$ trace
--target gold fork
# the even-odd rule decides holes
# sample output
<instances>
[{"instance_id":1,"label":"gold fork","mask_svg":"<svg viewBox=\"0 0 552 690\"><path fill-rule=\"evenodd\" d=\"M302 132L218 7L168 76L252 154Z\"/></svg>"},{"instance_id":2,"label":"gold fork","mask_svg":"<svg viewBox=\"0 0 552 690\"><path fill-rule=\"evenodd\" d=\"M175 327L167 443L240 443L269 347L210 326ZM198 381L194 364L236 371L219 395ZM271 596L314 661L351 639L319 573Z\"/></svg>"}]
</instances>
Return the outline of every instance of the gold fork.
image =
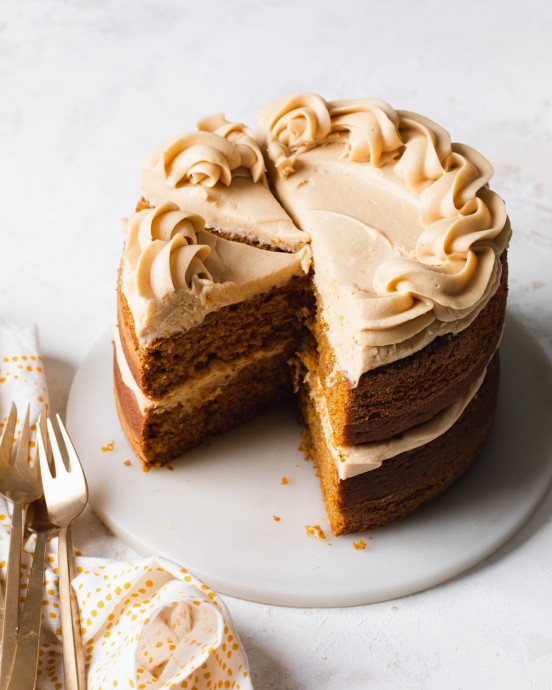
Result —
<instances>
[{"instance_id":1,"label":"gold fork","mask_svg":"<svg viewBox=\"0 0 552 690\"><path fill-rule=\"evenodd\" d=\"M53 476L47 458L43 436L40 427L37 435L44 493L50 521L59 527L58 544L59 590L60 600L65 690L85 690L86 686L83 649L80 628L78 605L75 594L71 587L71 582L74 577L74 561L70 525L80 514L86 505L88 498L87 483L79 459L60 417L56 415L58 424L65 447L67 459L65 464L51 420L47 418L48 437L54 463L55 474Z\"/></svg>"},{"instance_id":2,"label":"gold fork","mask_svg":"<svg viewBox=\"0 0 552 690\"><path fill-rule=\"evenodd\" d=\"M17 417L17 409L13 402L0 442L0 492L13 503L12 522L5 588L5 601L0 669L0 690L4 690L9 680L17 644L20 573L22 538L22 518L23 506L28 504L39 498L43 494L40 473L40 465L35 454L33 465L28 462L30 433L29 406L22 426L15 461L11 463Z\"/></svg>"},{"instance_id":3,"label":"gold fork","mask_svg":"<svg viewBox=\"0 0 552 690\"><path fill-rule=\"evenodd\" d=\"M49 519L46 503L43 496L27 506L25 517L25 532L31 532L36 534L36 541L24 607L21 615L18 636L18 641L9 684L7 690L28 690L35 687L37 671L41 627L46 547L48 538L59 529ZM42 415L39 424L42 430L44 426ZM39 445L37 452L41 452Z\"/></svg>"}]
</instances>

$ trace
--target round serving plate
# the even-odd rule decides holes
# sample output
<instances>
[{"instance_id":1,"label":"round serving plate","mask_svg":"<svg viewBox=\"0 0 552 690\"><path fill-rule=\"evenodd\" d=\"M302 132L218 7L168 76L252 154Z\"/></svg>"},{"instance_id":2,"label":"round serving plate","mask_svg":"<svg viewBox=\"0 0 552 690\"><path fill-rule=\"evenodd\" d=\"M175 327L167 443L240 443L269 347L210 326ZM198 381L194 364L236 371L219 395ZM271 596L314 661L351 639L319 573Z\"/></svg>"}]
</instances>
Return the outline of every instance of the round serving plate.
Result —
<instances>
[{"instance_id":1,"label":"round serving plate","mask_svg":"<svg viewBox=\"0 0 552 690\"><path fill-rule=\"evenodd\" d=\"M505 543L526 521L548 490L552 476L552 365L532 334L509 314L501 347L501 383L496 421L488 443L473 467L443 496L411 516L365 534L332 538L312 463L305 461L299 449L301 434L293 407L282 407L215 439L210 445L193 450L165 468L144 472L130 449L120 428L113 398L111 330L106 331L89 352L75 376L68 401L67 424L88 478L92 509L111 530L142 555L160 554L184 566L220 593L269 604L296 606L350 606L392 599L435 586L472 567ZM306 536L306 525L319 525L327 539ZM353 547L363 536L366 549Z\"/></svg>"}]
</instances>

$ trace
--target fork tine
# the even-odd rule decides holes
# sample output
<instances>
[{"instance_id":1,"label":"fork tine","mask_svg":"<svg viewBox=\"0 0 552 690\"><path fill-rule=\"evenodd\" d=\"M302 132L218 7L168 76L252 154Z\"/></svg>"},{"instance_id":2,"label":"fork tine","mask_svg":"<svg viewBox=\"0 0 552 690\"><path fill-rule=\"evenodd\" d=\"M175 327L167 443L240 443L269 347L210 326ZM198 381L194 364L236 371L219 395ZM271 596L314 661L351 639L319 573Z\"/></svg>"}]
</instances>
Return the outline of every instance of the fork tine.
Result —
<instances>
[{"instance_id":1,"label":"fork tine","mask_svg":"<svg viewBox=\"0 0 552 690\"><path fill-rule=\"evenodd\" d=\"M43 421L43 416L41 415L40 423L37 428L37 454L41 469L42 481L44 485L51 482L53 479L50 466L48 460L48 456L46 447L47 439L45 424Z\"/></svg>"},{"instance_id":2,"label":"fork tine","mask_svg":"<svg viewBox=\"0 0 552 690\"><path fill-rule=\"evenodd\" d=\"M17 409L14 403L12 402L9 415L0 441L0 464L10 464L14 436L17 419Z\"/></svg>"},{"instance_id":3,"label":"fork tine","mask_svg":"<svg viewBox=\"0 0 552 690\"><path fill-rule=\"evenodd\" d=\"M48 435L50 447L54 461L55 477L61 476L67 472L67 470L63 458L52 423L49 417L47 419Z\"/></svg>"},{"instance_id":4,"label":"fork tine","mask_svg":"<svg viewBox=\"0 0 552 690\"><path fill-rule=\"evenodd\" d=\"M21 463L26 462L29 454L30 426L29 420L30 416L30 405L28 405L23 423L16 456L15 463Z\"/></svg>"},{"instance_id":5,"label":"fork tine","mask_svg":"<svg viewBox=\"0 0 552 690\"><path fill-rule=\"evenodd\" d=\"M47 417L45 412L43 411L39 416L37 424L37 446L35 456L35 462L39 463L39 446L38 442L39 438L39 434L42 442L42 452L48 460L49 458L49 448L46 421Z\"/></svg>"},{"instance_id":6,"label":"fork tine","mask_svg":"<svg viewBox=\"0 0 552 690\"><path fill-rule=\"evenodd\" d=\"M67 431L58 413L56 417L60 430L64 440L69 460L69 465L68 470L71 472L75 471L84 477L84 475L80 461Z\"/></svg>"}]
</instances>

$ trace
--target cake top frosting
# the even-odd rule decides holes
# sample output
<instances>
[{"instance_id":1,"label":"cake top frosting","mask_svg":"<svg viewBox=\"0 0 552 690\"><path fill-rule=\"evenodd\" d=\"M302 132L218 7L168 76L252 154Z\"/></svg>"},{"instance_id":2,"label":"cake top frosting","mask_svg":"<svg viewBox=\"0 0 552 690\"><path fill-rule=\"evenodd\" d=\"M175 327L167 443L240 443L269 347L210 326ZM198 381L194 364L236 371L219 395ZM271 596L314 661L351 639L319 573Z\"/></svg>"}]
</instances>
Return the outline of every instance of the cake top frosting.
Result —
<instances>
[{"instance_id":1,"label":"cake top frosting","mask_svg":"<svg viewBox=\"0 0 552 690\"><path fill-rule=\"evenodd\" d=\"M126 238L122 270L122 289L132 313L137 337L143 343L190 328L200 323L208 313L250 297L274 286L287 282L293 276L306 274L310 265L310 249L307 245L293 253L273 251L219 237L205 229L205 220L199 215L182 210L173 202L163 202L159 206L137 212L125 224Z\"/></svg>"},{"instance_id":2,"label":"cake top frosting","mask_svg":"<svg viewBox=\"0 0 552 690\"><path fill-rule=\"evenodd\" d=\"M144 195L150 204L155 206L167 201L175 202L181 209L200 214L205 220L207 227L241 239L251 240L270 247L291 251L301 248L309 238L298 229L269 190L266 179L263 154L248 128L240 123L229 123L221 113L202 119L194 131L175 138L159 147L146 157L141 167L141 187Z\"/></svg>"},{"instance_id":3,"label":"cake top frosting","mask_svg":"<svg viewBox=\"0 0 552 690\"><path fill-rule=\"evenodd\" d=\"M463 328L471 322L494 293L500 279L500 255L507 245L510 230L503 201L487 187L493 169L483 156L467 146L453 143L445 130L425 117L405 111L395 111L383 100L365 99L328 102L311 92L280 99L265 107L258 115L257 137L269 160L269 174L277 196L298 226L310 235L313 254L314 276L329 340L335 352L337 368L355 385L364 371L405 356L421 348L438 335Z\"/></svg>"},{"instance_id":4,"label":"cake top frosting","mask_svg":"<svg viewBox=\"0 0 552 690\"><path fill-rule=\"evenodd\" d=\"M228 122L220 113L199 121L196 130L165 143L146 157L141 170L142 192L153 209L139 213L129 221L123 287L137 323L139 337L175 327L166 305L189 300L183 328L199 323L208 301L210 310L224 304L223 291L235 301L252 292L243 285L269 286L271 276L296 275L307 269L312 252L314 279L327 336L335 355L335 366L355 386L364 371L410 355L441 334L457 332L469 325L496 291L501 275L500 256L508 244L510 229L502 199L487 187L493 170L485 158L467 146L453 143L445 129L423 116L396 109L378 99L327 101L315 93L293 95L271 103L258 113L256 139L244 124ZM249 264L259 268L262 274L251 279ZM260 253L259 246L285 251ZM258 245L249 248L242 240Z\"/></svg>"}]
</instances>

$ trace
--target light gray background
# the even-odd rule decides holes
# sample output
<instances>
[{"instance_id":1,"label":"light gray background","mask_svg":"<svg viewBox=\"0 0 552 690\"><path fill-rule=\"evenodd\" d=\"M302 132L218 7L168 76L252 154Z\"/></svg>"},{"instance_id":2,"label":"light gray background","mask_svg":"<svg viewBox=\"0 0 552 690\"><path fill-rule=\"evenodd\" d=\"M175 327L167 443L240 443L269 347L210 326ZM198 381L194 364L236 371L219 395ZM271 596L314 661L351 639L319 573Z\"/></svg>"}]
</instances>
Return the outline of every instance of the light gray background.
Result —
<instances>
[{"instance_id":1,"label":"light gray background","mask_svg":"<svg viewBox=\"0 0 552 690\"><path fill-rule=\"evenodd\" d=\"M363 96L383 97L396 107L422 112L447 127L455 140L470 144L488 157L496 167L493 186L506 200L514 231L511 249L510 308L551 352L552 346L552 6L545 0L519 2L357 1L203 2L4 0L0 7L0 315L39 324L54 408L63 409L72 376L83 356L113 317L115 274L122 245L121 218L130 213L138 196L138 167L143 156L157 143L188 129L203 115L223 110L230 119L252 123L256 110L274 97L312 89L329 99ZM282 609L227 599L249 657L258 690L421 689L549 690L552 682L552 501L549 497L528 525L509 545L473 571L431 591L388 603L341 610ZM78 524L76 543L88 555L128 556L132 553L89 513Z\"/></svg>"}]
</instances>

